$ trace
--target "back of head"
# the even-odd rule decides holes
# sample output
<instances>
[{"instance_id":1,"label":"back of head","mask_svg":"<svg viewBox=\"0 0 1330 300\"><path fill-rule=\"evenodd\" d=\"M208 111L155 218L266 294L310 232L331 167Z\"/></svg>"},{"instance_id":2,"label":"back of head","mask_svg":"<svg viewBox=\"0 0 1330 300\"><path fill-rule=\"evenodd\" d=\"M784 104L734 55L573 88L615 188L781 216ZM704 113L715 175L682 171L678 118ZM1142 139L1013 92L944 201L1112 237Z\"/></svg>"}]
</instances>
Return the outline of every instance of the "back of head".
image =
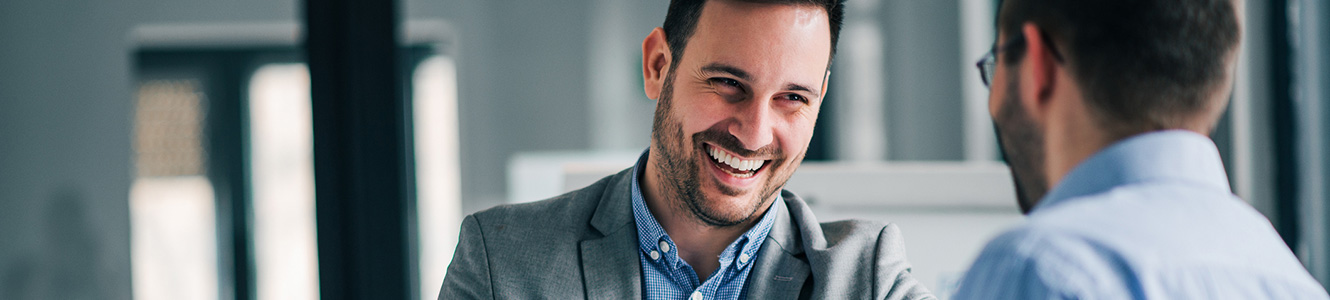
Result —
<instances>
[{"instance_id":1,"label":"back of head","mask_svg":"<svg viewBox=\"0 0 1330 300\"><path fill-rule=\"evenodd\" d=\"M1119 137L1147 131L1166 129L1185 129L1205 133L1212 129L1227 104L1235 56L1240 36L1234 0L1007 0L1001 6L997 27L1007 34L1020 34L1023 23L1032 22L1049 34L1056 48L1064 55L1073 76L1083 89L1085 99L1100 125ZM1023 57L1020 49L1012 49L1017 52L1006 56L1013 61Z\"/></svg>"}]
</instances>

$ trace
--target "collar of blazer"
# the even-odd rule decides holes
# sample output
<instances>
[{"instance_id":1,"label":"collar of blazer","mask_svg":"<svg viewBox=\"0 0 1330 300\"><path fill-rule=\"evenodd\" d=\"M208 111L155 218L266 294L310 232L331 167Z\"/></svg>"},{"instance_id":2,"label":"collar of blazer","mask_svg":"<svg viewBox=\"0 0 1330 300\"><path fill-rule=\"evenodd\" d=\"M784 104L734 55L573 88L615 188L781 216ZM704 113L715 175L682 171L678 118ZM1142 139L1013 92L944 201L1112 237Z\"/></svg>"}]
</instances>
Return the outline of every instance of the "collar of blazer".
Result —
<instances>
[{"instance_id":1,"label":"collar of blazer","mask_svg":"<svg viewBox=\"0 0 1330 300\"><path fill-rule=\"evenodd\" d=\"M812 272L805 254L798 223L805 220L795 217L808 210L799 197L790 192L781 190L784 203L772 204L778 217L759 253L757 261L747 279L745 288L748 299L785 299L808 298L809 290L805 290L804 286ZM791 209L799 210L792 215ZM813 226L818 226L814 221Z\"/></svg>"},{"instance_id":2,"label":"collar of blazer","mask_svg":"<svg viewBox=\"0 0 1330 300\"><path fill-rule=\"evenodd\" d=\"M599 203L590 220L590 225L604 237L619 234L619 231L634 229L634 222L631 204L631 182L633 169L629 168L611 177L601 195L579 195L579 197L592 197L599 196ZM777 216L767 240L772 240L781 247L783 251L791 255L798 255L804 252L799 236L800 232L793 224L800 220L792 220L790 209L795 209L800 217L811 216L811 211L800 197L789 191L780 190L785 203L773 203L772 206L776 211ZM814 230L808 233L820 234L820 231ZM813 221L814 229L818 225Z\"/></svg>"},{"instance_id":3,"label":"collar of blazer","mask_svg":"<svg viewBox=\"0 0 1330 300\"><path fill-rule=\"evenodd\" d=\"M598 197L600 202L590 218L590 224L600 236L591 236L580 243L582 257L584 284L590 298L609 298L618 299L642 297L641 284L641 265L638 259L636 234L631 205L631 184L633 167L610 177L600 195L590 191L577 197ZM810 272L800 236L802 230L795 225L812 214L800 197L790 192L781 190L784 203L772 203L777 217L746 283L747 294L754 299L774 299L798 296ZM791 209L797 210L798 221L793 217ZM819 228L814 220L812 228ZM813 234L821 234L816 229Z\"/></svg>"},{"instance_id":4,"label":"collar of blazer","mask_svg":"<svg viewBox=\"0 0 1330 300\"><path fill-rule=\"evenodd\" d=\"M641 299L643 294L641 282L642 274L641 267L637 253L637 244L630 204L630 182L633 168L628 169L608 178L600 194L596 194L595 189L583 189L577 197L599 197L599 202L590 220L590 224L599 235L591 234L579 243L581 257L583 281L587 299Z\"/></svg>"}]
</instances>

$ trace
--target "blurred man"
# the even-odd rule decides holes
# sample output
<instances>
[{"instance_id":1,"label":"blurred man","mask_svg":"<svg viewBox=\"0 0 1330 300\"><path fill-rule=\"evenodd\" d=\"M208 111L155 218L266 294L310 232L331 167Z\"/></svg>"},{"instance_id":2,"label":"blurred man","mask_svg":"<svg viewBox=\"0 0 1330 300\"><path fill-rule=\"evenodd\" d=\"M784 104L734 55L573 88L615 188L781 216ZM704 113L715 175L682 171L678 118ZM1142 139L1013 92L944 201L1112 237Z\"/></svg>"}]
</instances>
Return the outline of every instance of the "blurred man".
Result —
<instances>
[{"instance_id":1,"label":"blurred man","mask_svg":"<svg viewBox=\"0 0 1330 300\"><path fill-rule=\"evenodd\" d=\"M650 146L634 167L577 191L536 203L496 207L467 217L463 222L459 244L443 285L440 299L498 298L599 299L885 299L933 299L911 276L899 230L893 225L856 221L819 224L799 196L781 189L805 156L822 100L843 12L841 0L694 1L672 0L664 26L649 33L642 45L643 77L646 96L658 100Z\"/></svg>"},{"instance_id":2,"label":"blurred man","mask_svg":"<svg viewBox=\"0 0 1330 300\"><path fill-rule=\"evenodd\" d=\"M1029 217L1028 222L999 236L988 244L961 283L956 299L1327 299L1326 291L1310 276L1262 215L1232 194L1216 146L1207 136L1225 109L1231 90L1240 35L1235 3L1229 0L1008 0L1000 7L998 44L979 64L986 84L991 83L990 108L1005 157L1015 178L1019 205Z\"/></svg>"}]
</instances>

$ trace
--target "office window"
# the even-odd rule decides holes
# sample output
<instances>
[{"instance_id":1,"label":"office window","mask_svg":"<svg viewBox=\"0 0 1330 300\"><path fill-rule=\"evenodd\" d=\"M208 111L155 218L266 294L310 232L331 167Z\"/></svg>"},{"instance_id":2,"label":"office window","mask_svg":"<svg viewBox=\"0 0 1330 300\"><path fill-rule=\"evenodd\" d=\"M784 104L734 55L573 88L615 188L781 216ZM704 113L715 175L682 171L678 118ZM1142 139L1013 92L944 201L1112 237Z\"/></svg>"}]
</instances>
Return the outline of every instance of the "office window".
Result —
<instances>
[{"instance_id":1,"label":"office window","mask_svg":"<svg viewBox=\"0 0 1330 300\"><path fill-rule=\"evenodd\" d=\"M216 260L214 192L211 182L204 174L206 155L203 147L205 98L199 81L187 79L170 80L147 80L139 84L135 120L135 163L137 174L131 190L132 253L133 287L137 299L216 299L218 289Z\"/></svg>"},{"instance_id":2,"label":"office window","mask_svg":"<svg viewBox=\"0 0 1330 300\"><path fill-rule=\"evenodd\" d=\"M136 163L138 173L132 193L134 292L137 299L319 299L313 166L310 76L297 48L268 47L247 49L147 49L137 54L140 89L136 119ZM457 77L452 57L436 53L431 46L412 46L403 48L405 78L409 78L407 97L411 97L417 186L416 249L422 299L435 299L453 252L461 217L458 160Z\"/></svg>"},{"instance_id":3,"label":"office window","mask_svg":"<svg viewBox=\"0 0 1330 300\"><path fill-rule=\"evenodd\" d=\"M250 162L252 180L253 226L255 276L258 299L318 299L318 275L316 241L314 224L314 190L311 107L309 75L306 66L300 63L276 63L261 66L253 73L248 89L249 102Z\"/></svg>"}]
</instances>

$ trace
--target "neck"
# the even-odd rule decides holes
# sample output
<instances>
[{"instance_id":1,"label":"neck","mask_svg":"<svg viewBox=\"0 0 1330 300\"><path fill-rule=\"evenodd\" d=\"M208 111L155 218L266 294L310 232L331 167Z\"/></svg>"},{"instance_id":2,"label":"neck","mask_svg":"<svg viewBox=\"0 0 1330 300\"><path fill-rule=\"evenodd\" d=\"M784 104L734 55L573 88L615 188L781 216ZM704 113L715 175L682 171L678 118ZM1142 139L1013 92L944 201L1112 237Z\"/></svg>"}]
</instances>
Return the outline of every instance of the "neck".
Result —
<instances>
[{"instance_id":1,"label":"neck","mask_svg":"<svg viewBox=\"0 0 1330 300\"><path fill-rule=\"evenodd\" d=\"M1062 180L1069 173L1079 164L1112 143L1113 139L1099 123L1095 121L1097 117L1091 115L1081 98L1073 101L1060 101L1060 107L1052 108L1062 112L1054 113L1045 129L1046 142L1045 146L1046 160L1045 171L1048 181L1048 191L1053 190Z\"/></svg>"},{"instance_id":2,"label":"neck","mask_svg":"<svg viewBox=\"0 0 1330 300\"><path fill-rule=\"evenodd\" d=\"M639 183L642 188L645 202L652 215L674 242L680 257L696 270L702 282L719 266L719 255L733 242L755 225L761 218L757 218L732 226L720 227L709 225L702 221L688 208L683 199L677 199L675 194L666 192L667 188L661 185L674 179L663 178L661 170L656 167L659 158L656 151L650 151L644 172L645 178ZM767 204L758 210L764 212L774 202L767 198Z\"/></svg>"}]
</instances>

